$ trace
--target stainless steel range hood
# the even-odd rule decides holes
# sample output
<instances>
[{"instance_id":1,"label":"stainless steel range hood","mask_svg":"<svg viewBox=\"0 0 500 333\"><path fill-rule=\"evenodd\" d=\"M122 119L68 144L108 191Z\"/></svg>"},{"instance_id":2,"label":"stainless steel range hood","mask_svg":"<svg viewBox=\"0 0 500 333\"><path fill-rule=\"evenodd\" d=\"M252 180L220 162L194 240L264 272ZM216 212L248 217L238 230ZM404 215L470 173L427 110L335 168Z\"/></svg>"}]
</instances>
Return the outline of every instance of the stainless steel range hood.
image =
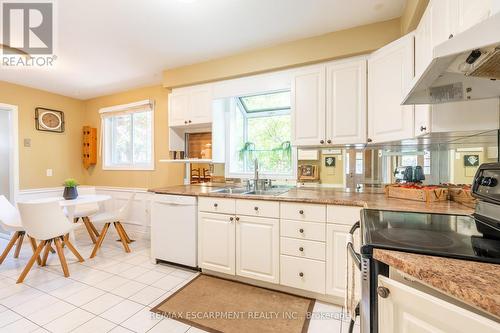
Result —
<instances>
[{"instance_id":1,"label":"stainless steel range hood","mask_svg":"<svg viewBox=\"0 0 500 333\"><path fill-rule=\"evenodd\" d=\"M493 16L434 48L432 61L419 77L415 78L411 89L406 95L402 104L406 105L417 104L433 104L478 99L500 97L500 13Z\"/></svg>"}]
</instances>

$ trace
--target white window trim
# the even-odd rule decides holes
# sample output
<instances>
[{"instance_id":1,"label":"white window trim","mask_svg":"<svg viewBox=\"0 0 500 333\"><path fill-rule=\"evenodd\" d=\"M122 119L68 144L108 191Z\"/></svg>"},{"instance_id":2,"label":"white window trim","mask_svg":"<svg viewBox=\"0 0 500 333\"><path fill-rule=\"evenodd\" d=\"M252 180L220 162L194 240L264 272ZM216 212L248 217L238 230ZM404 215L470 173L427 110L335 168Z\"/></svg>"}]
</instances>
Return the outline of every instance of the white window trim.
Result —
<instances>
[{"instance_id":1,"label":"white window trim","mask_svg":"<svg viewBox=\"0 0 500 333\"><path fill-rule=\"evenodd\" d=\"M109 171L155 171L155 138L154 133L155 123L154 119L155 111L155 107L154 100L142 100L142 101L102 108L99 111L101 118L100 150L99 150L101 157L102 170ZM107 166L105 156L103 156L106 150L105 133L105 126L104 122L105 118L115 116L119 114L135 113L142 111L147 108L149 108L151 112L151 164L136 164Z\"/></svg>"}]
</instances>

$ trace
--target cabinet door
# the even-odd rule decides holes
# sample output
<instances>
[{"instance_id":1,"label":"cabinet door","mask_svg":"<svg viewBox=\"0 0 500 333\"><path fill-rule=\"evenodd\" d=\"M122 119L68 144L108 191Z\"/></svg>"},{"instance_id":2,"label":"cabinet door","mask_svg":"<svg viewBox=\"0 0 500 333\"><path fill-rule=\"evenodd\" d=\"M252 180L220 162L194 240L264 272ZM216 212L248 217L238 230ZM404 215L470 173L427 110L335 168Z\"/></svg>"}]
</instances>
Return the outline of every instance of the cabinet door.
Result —
<instances>
[{"instance_id":1,"label":"cabinet door","mask_svg":"<svg viewBox=\"0 0 500 333\"><path fill-rule=\"evenodd\" d=\"M473 332L490 333L499 332L499 324L472 312L459 307L455 305L406 285L383 276L379 276L379 286L389 289L389 295L385 298L378 296L378 321L379 323L378 332L391 333L407 332L418 333L434 333L438 332L447 333L469 333Z\"/></svg>"},{"instance_id":2,"label":"cabinet door","mask_svg":"<svg viewBox=\"0 0 500 333\"><path fill-rule=\"evenodd\" d=\"M293 136L293 144L298 146L319 145L325 142L326 131L325 120L325 110L326 106L325 95L325 66L315 66L302 69L295 73L292 82L292 95L291 102L293 118L292 130Z\"/></svg>"},{"instance_id":3,"label":"cabinet door","mask_svg":"<svg viewBox=\"0 0 500 333\"><path fill-rule=\"evenodd\" d=\"M199 265L201 268L224 273L234 275L235 273L235 229L234 216L222 214L204 213L199 213L198 224L198 247Z\"/></svg>"},{"instance_id":4,"label":"cabinet door","mask_svg":"<svg viewBox=\"0 0 500 333\"><path fill-rule=\"evenodd\" d=\"M367 95L366 82L367 70L365 58L356 59L331 63L326 66L326 111L327 129L326 134L327 143L338 144L347 144L366 143L366 93Z\"/></svg>"},{"instance_id":5,"label":"cabinet door","mask_svg":"<svg viewBox=\"0 0 500 333\"><path fill-rule=\"evenodd\" d=\"M189 111L189 95L187 91L176 91L169 94L169 111L168 109L169 117L169 126L183 126L187 124L187 119Z\"/></svg>"},{"instance_id":6,"label":"cabinet door","mask_svg":"<svg viewBox=\"0 0 500 333\"><path fill-rule=\"evenodd\" d=\"M211 123L212 119L212 99L211 86L201 86L197 87L193 87L189 95L189 107L188 120L187 118L189 124L202 124Z\"/></svg>"},{"instance_id":7,"label":"cabinet door","mask_svg":"<svg viewBox=\"0 0 500 333\"><path fill-rule=\"evenodd\" d=\"M402 99L412 80L414 72L414 35L410 33L373 53L368 60L368 114L369 138L373 142L386 142L412 138L414 130L414 110L413 106L401 105Z\"/></svg>"},{"instance_id":8,"label":"cabinet door","mask_svg":"<svg viewBox=\"0 0 500 333\"><path fill-rule=\"evenodd\" d=\"M347 251L346 244L349 231L352 226L345 225L329 224L327 227L327 242L326 265L326 294L344 298L345 297L345 293L347 269ZM355 247L358 252L359 250L359 242L358 238L355 238ZM357 279L360 279L359 270L355 267L354 272Z\"/></svg>"},{"instance_id":9,"label":"cabinet door","mask_svg":"<svg viewBox=\"0 0 500 333\"><path fill-rule=\"evenodd\" d=\"M236 275L273 283L279 283L279 220L275 219L254 217L239 216L236 225Z\"/></svg>"},{"instance_id":10,"label":"cabinet door","mask_svg":"<svg viewBox=\"0 0 500 333\"><path fill-rule=\"evenodd\" d=\"M458 34L468 29L474 25L488 18L494 6L493 2L498 0L476 0L472 1L468 0L450 0L453 16L453 21L454 33Z\"/></svg>"}]
</instances>

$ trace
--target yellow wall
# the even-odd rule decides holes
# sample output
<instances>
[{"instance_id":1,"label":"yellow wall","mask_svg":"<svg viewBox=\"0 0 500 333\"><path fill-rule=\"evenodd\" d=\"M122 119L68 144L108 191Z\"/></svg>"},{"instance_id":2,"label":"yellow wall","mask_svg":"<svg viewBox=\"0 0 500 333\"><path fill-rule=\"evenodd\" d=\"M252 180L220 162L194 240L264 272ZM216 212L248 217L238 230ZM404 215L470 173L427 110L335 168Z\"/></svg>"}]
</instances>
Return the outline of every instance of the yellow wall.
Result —
<instances>
[{"instance_id":1,"label":"yellow wall","mask_svg":"<svg viewBox=\"0 0 500 333\"><path fill-rule=\"evenodd\" d=\"M250 51L201 63L165 70L163 83L165 87L170 88L237 77L281 69L372 52L401 36L401 27L400 18L362 26L286 43L270 47Z\"/></svg>"},{"instance_id":2,"label":"yellow wall","mask_svg":"<svg viewBox=\"0 0 500 333\"><path fill-rule=\"evenodd\" d=\"M19 165L20 189L40 188L60 186L65 179L71 177L84 182L83 170L81 162L81 130L84 114L84 102L79 100L35 89L0 81L0 102L18 106L19 118ZM52 133L35 130L35 107L43 107L63 111L65 115L65 133ZM24 138L31 139L31 147L24 147L23 142ZM46 177L46 169L53 169L53 177Z\"/></svg>"},{"instance_id":3,"label":"yellow wall","mask_svg":"<svg viewBox=\"0 0 500 333\"><path fill-rule=\"evenodd\" d=\"M406 6L404 10L403 14L401 18L401 34L403 35L414 30L418 25L423 14L430 0L407 0Z\"/></svg>"},{"instance_id":4,"label":"yellow wall","mask_svg":"<svg viewBox=\"0 0 500 333\"><path fill-rule=\"evenodd\" d=\"M97 186L109 186L143 188L151 188L182 184L184 175L184 165L178 164L174 164L158 163L159 159L169 159L168 143L167 90L160 85L136 89L124 92L92 99L85 101L85 111L84 124L98 128L98 133L100 133L100 122L99 109L110 106L129 103L147 99L151 99L155 101L154 121L155 166L155 171L108 171L102 170L101 158L98 158L98 164L84 171L85 183Z\"/></svg>"}]
</instances>

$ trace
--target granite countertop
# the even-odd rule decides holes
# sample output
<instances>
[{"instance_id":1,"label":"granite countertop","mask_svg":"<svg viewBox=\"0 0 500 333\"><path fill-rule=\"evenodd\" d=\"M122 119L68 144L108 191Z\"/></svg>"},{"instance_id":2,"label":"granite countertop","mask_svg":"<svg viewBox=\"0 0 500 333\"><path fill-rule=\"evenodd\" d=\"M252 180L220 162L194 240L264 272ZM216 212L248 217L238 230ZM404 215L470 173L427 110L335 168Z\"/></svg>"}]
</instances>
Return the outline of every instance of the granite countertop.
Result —
<instances>
[{"instance_id":1,"label":"granite countertop","mask_svg":"<svg viewBox=\"0 0 500 333\"><path fill-rule=\"evenodd\" d=\"M476 308L484 311L500 319L500 265L479 262L423 255L380 249L374 249L373 255L375 259L380 261L421 281L421 282L450 296Z\"/></svg>"},{"instance_id":2,"label":"granite countertop","mask_svg":"<svg viewBox=\"0 0 500 333\"><path fill-rule=\"evenodd\" d=\"M343 189L307 188L292 188L288 192L278 195L252 195L238 194L216 193L212 191L223 186L185 185L162 188L152 189L148 191L160 194L184 195L193 196L201 196L263 200L269 200L293 202L303 202L323 204L358 206L372 209L430 213L464 215L468 215L472 213L473 209L452 201L446 201L431 203L420 202L401 199L387 198L382 192L376 191L359 192L347 191Z\"/></svg>"}]
</instances>

